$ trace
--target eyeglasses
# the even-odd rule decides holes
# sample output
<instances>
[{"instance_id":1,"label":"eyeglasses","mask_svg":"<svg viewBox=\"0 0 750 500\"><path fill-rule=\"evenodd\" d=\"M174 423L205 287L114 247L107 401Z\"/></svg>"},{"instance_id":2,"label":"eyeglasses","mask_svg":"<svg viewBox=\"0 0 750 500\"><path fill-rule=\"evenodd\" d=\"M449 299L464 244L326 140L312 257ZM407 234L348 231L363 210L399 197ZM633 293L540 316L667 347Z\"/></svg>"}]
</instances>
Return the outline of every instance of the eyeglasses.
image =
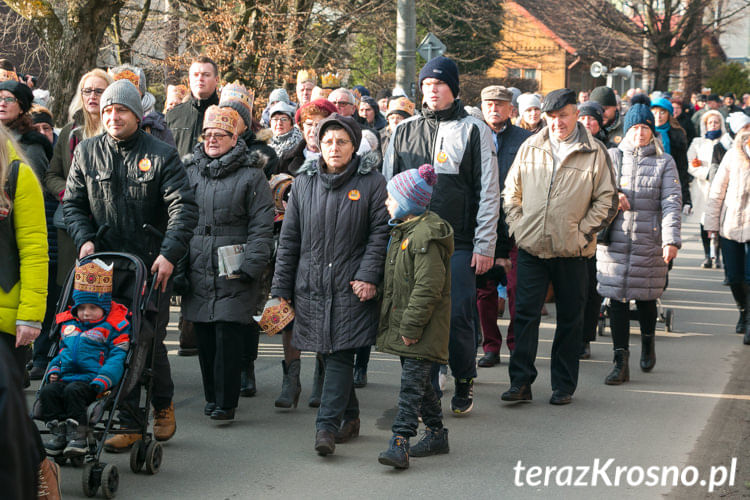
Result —
<instances>
[{"instance_id":1,"label":"eyeglasses","mask_svg":"<svg viewBox=\"0 0 750 500\"><path fill-rule=\"evenodd\" d=\"M10 104L18 102L18 100L16 97L10 96L6 96L8 97L0 97L0 102L4 102L5 103Z\"/></svg>"},{"instance_id":2,"label":"eyeglasses","mask_svg":"<svg viewBox=\"0 0 750 500\"><path fill-rule=\"evenodd\" d=\"M233 134L225 133L205 133L207 134L202 134L200 137L202 141L207 142L208 142L215 139L216 140L221 140L224 138L229 137Z\"/></svg>"},{"instance_id":3,"label":"eyeglasses","mask_svg":"<svg viewBox=\"0 0 750 500\"><path fill-rule=\"evenodd\" d=\"M92 94L96 94L94 95L100 96L104 93L105 89L95 88L83 88L80 93L84 96L89 96Z\"/></svg>"},{"instance_id":4,"label":"eyeglasses","mask_svg":"<svg viewBox=\"0 0 750 500\"><path fill-rule=\"evenodd\" d=\"M287 116L284 116L280 117L275 117L271 118L270 122L285 123L289 123L291 122L290 118L286 117Z\"/></svg>"},{"instance_id":5,"label":"eyeglasses","mask_svg":"<svg viewBox=\"0 0 750 500\"><path fill-rule=\"evenodd\" d=\"M320 142L324 145L324 146L329 147L336 145L342 146L346 146L352 144L352 141L344 139L336 140L331 139Z\"/></svg>"},{"instance_id":6,"label":"eyeglasses","mask_svg":"<svg viewBox=\"0 0 750 500\"><path fill-rule=\"evenodd\" d=\"M332 101L332 105L333 104L337 106L342 106L349 105L353 106L353 103L348 102L344 101Z\"/></svg>"}]
</instances>

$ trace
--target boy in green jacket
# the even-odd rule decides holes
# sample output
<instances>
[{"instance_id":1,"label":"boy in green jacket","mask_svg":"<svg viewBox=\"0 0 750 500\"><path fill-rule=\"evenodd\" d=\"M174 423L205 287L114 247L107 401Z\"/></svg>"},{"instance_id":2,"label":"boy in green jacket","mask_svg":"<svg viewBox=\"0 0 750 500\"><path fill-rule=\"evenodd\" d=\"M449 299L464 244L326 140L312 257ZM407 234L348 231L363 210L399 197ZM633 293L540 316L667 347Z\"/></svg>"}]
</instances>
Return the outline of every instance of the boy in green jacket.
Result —
<instances>
[{"instance_id":1,"label":"boy in green jacket","mask_svg":"<svg viewBox=\"0 0 750 500\"><path fill-rule=\"evenodd\" d=\"M386 206L392 218L389 225L393 226L386 257L383 298L377 344L378 350L401 356L402 374L397 415L392 426L393 435L388 449L379 455L379 463L401 469L409 468L409 456L420 457L449 452L447 429L443 428L441 406L430 380L430 374L433 363L447 364L448 358L450 311L450 259L454 249L453 232L451 226L434 213L426 210L438 177L431 165L423 165L417 169L411 169L394 176L387 185L388 195ZM426 427L425 435L413 448L409 449L409 438L417 435L419 413Z\"/></svg>"}]
</instances>

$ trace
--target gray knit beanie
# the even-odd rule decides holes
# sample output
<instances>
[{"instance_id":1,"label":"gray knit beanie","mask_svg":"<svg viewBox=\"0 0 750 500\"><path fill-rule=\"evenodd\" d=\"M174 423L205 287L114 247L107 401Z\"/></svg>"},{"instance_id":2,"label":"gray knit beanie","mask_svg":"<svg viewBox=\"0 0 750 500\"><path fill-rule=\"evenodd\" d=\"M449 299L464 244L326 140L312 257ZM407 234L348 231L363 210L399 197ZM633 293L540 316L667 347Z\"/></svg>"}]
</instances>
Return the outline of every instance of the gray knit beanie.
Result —
<instances>
[{"instance_id":1,"label":"gray knit beanie","mask_svg":"<svg viewBox=\"0 0 750 500\"><path fill-rule=\"evenodd\" d=\"M100 110L104 110L107 107L116 104L122 105L130 109L136 116L139 122L142 120L143 112L141 101L141 96L138 90L131 81L123 79L115 82L108 86L102 96L100 103Z\"/></svg>"}]
</instances>

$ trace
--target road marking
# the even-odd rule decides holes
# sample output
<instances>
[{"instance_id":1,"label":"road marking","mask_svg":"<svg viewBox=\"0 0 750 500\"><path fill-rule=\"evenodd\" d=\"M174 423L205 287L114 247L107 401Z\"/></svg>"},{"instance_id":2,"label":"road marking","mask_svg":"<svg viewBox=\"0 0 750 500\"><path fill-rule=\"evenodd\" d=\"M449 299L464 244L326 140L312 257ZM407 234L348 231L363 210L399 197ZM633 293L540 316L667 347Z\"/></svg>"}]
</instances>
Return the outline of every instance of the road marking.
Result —
<instances>
[{"instance_id":1,"label":"road marking","mask_svg":"<svg viewBox=\"0 0 750 500\"><path fill-rule=\"evenodd\" d=\"M750 395L738 394L722 394L700 393L677 392L663 391L640 390L626 389L627 391L632 392L667 395L687 396L707 398L722 399L743 400L750 401Z\"/></svg>"}]
</instances>

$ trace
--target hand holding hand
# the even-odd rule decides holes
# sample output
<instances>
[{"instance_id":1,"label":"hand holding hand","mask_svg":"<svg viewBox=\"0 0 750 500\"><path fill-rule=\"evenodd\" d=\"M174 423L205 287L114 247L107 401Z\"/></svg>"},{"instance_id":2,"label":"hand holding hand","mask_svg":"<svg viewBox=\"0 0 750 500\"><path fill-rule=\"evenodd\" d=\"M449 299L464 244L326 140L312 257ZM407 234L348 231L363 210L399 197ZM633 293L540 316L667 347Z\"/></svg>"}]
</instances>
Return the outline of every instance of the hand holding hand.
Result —
<instances>
[{"instance_id":1,"label":"hand holding hand","mask_svg":"<svg viewBox=\"0 0 750 500\"><path fill-rule=\"evenodd\" d=\"M377 290L373 284L358 280L354 280L349 282L353 290L362 303L375 297Z\"/></svg>"},{"instance_id":2,"label":"hand holding hand","mask_svg":"<svg viewBox=\"0 0 750 500\"><path fill-rule=\"evenodd\" d=\"M678 248L673 245L667 245L663 247L663 259L665 263L668 263L676 257L678 252Z\"/></svg>"}]
</instances>

